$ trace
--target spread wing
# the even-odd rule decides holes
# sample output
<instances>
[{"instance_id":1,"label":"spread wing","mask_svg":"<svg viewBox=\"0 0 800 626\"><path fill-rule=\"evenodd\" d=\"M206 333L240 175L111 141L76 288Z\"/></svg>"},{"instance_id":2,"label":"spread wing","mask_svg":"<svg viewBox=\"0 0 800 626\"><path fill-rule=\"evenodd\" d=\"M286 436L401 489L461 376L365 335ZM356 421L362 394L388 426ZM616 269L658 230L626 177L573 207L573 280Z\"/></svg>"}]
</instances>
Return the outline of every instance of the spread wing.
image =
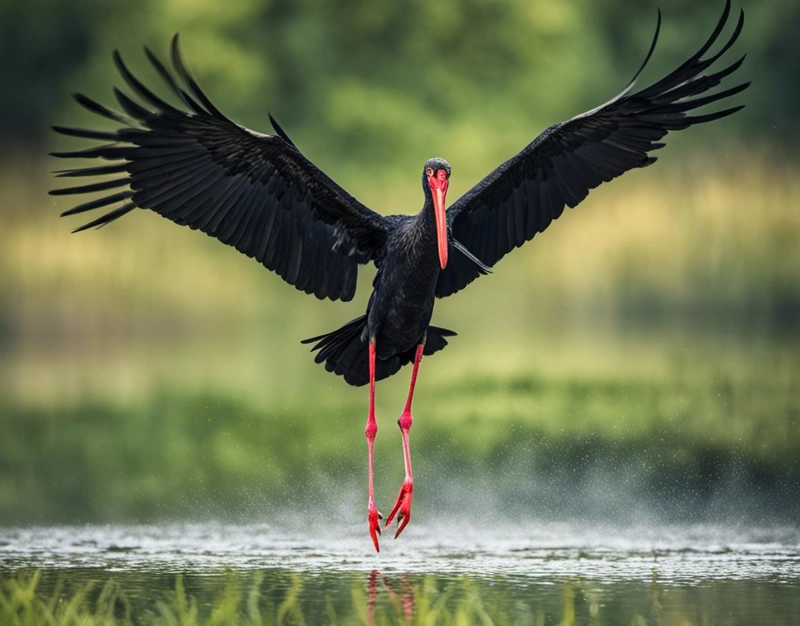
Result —
<instances>
[{"instance_id":1,"label":"spread wing","mask_svg":"<svg viewBox=\"0 0 800 626\"><path fill-rule=\"evenodd\" d=\"M688 115L694 109L735 95L747 88L748 83L712 93L707 93L741 66L744 56L724 69L708 74L703 74L737 39L742 29L744 17L743 11L732 34L720 51L706 59L702 58L720 36L730 14L729 0L720 19L707 42L681 66L649 87L631 94L634 82L646 65L655 47L660 27L660 13L654 38L644 63L624 91L602 106L550 127L518 154L491 173L449 208L448 217L452 238L459 242L485 266L492 266L508 253L543 231L562 214L565 206L574 207L584 199L590 190L634 168L650 165L657 159L649 153L664 146L658 141L669 132L725 117L744 107L738 106L706 114ZM462 253L452 254L446 270L441 271L435 294L440 298L456 293L486 270Z\"/></svg>"},{"instance_id":2,"label":"spread wing","mask_svg":"<svg viewBox=\"0 0 800 626\"><path fill-rule=\"evenodd\" d=\"M70 215L102 208L106 212L76 230L105 225L136 208L148 208L178 224L202 231L254 258L300 290L322 298L350 300L355 292L358 264L373 259L386 240L385 218L365 207L322 172L302 154L273 119L276 135L259 134L235 123L222 114L203 93L182 62L177 34L172 42L172 62L177 78L147 49L148 58L183 106L177 108L159 97L132 75L116 51L114 57L118 70L140 103L115 88L116 97L125 114L115 112L78 93L75 98L83 107L120 125L116 131L102 131L55 127L62 134L109 142L79 151L53 153L58 157L111 160L111 165L80 167L56 172L61 177L107 176L99 182L50 191L54 195L98 193L103 194L61 214Z\"/></svg>"}]
</instances>

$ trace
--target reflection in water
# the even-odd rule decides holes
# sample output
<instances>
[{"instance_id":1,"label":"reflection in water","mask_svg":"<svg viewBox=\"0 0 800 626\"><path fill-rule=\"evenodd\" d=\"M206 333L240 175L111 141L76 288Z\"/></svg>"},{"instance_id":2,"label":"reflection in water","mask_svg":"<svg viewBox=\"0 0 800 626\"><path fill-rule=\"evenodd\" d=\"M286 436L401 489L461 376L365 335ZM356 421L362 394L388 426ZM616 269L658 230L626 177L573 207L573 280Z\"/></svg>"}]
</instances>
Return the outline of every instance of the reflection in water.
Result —
<instances>
[{"instance_id":1,"label":"reflection in water","mask_svg":"<svg viewBox=\"0 0 800 626\"><path fill-rule=\"evenodd\" d=\"M400 574L393 583L391 578L373 569L369 576L368 581L367 621L370 626L375 625L375 609L381 584L387 593L394 609L402 608L403 624L411 624L414 616L415 600L414 591L408 580L407 574ZM395 589L396 585L400 591Z\"/></svg>"}]
</instances>

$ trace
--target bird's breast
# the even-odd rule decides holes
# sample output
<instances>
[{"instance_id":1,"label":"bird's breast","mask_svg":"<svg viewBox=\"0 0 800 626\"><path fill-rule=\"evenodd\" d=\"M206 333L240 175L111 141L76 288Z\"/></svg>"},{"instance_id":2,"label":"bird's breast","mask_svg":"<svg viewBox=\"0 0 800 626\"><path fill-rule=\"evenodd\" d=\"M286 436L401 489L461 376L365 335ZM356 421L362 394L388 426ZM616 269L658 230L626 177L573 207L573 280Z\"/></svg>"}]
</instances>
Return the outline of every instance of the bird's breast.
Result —
<instances>
[{"instance_id":1,"label":"bird's breast","mask_svg":"<svg viewBox=\"0 0 800 626\"><path fill-rule=\"evenodd\" d=\"M421 341L430 322L433 310L435 295L435 287L439 272L439 267L435 251L433 255L420 255L414 253L419 251L396 250L389 254L383 263L376 281L375 288L370 306L368 321L371 335L377 338L378 357L386 357L412 348Z\"/></svg>"}]
</instances>

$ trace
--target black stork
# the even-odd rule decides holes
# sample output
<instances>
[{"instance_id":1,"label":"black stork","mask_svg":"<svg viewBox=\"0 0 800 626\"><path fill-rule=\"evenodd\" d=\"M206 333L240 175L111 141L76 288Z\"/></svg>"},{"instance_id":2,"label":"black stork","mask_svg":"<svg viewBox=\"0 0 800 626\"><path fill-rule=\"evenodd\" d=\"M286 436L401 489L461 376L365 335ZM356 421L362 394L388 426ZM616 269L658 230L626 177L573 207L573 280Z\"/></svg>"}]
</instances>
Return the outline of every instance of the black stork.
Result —
<instances>
[{"instance_id":1,"label":"black stork","mask_svg":"<svg viewBox=\"0 0 800 626\"><path fill-rule=\"evenodd\" d=\"M660 30L661 15L646 59L626 88L607 103L550 127L446 209L446 196L452 168L443 158L427 160L422 171L423 207L417 215L381 216L358 201L310 162L270 115L275 135L254 132L228 119L201 90L182 60L176 34L171 45L172 72L145 47L146 56L181 105L176 107L155 94L130 72L116 51L113 56L118 71L139 102L117 89L113 90L123 113L116 112L79 93L75 98L84 108L119 125L115 131L54 127L61 134L108 142L85 150L53 153L57 157L110 160L111 164L56 171L58 177L112 176L99 182L53 190L53 196L102 192L101 196L64 211L63 216L99 209L107 211L75 231L106 225L137 208L147 208L179 224L198 229L262 263L298 289L322 299L349 301L355 293L358 265L372 261L378 269L366 313L335 331L312 338L317 361L355 387L369 383L369 411L365 430L368 446L368 526L375 549L379 550L380 519L373 493L373 444L377 430L374 403L375 382L396 373L404 364L413 363L407 402L399 418L406 475L386 527L397 517L397 537L409 523L414 486L408 438L412 422L411 406L420 360L444 348L453 332L430 324L435 300L456 293L495 265L502 257L546 229L565 209L579 204L591 190L631 169L651 165L666 133L725 117L741 109L742 105L698 115L690 112L742 92L750 83L711 92L743 64L744 56L715 73L702 73L735 43L743 27L744 12L719 51L703 58L718 39L730 16L730 0L708 40L677 69L641 91L633 91L634 83L652 55Z\"/></svg>"}]
</instances>

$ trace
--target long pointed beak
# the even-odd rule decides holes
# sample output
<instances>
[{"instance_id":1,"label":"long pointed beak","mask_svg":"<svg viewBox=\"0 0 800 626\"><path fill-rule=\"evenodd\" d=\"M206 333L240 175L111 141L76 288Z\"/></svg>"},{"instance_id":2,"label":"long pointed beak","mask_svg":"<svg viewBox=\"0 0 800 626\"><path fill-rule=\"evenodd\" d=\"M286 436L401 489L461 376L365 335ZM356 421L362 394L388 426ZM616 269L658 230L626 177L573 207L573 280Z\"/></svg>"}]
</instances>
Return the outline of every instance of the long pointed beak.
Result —
<instances>
[{"instance_id":1,"label":"long pointed beak","mask_svg":"<svg viewBox=\"0 0 800 626\"><path fill-rule=\"evenodd\" d=\"M446 213L446 197L449 181L445 178L431 177L429 180L432 193L436 223L438 244L438 250L441 269L445 269L448 261L448 243Z\"/></svg>"}]
</instances>

